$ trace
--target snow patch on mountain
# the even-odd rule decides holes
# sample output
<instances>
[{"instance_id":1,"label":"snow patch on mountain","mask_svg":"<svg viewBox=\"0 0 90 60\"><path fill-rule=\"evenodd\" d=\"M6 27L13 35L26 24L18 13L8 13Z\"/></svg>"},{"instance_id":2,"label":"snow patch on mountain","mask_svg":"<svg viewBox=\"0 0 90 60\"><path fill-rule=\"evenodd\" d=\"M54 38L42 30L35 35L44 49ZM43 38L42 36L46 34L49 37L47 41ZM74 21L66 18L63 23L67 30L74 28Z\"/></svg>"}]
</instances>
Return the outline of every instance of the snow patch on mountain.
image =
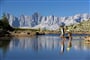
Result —
<instances>
[{"instance_id":1,"label":"snow patch on mountain","mask_svg":"<svg viewBox=\"0 0 90 60\"><path fill-rule=\"evenodd\" d=\"M63 17L57 17L53 15L49 16L42 16L38 13L37 12L32 15L33 16L28 16L22 15L18 17L16 17L10 14L6 13L6 17L8 18L9 23L12 27L23 28L29 28L38 29L38 28L52 30L57 30L62 22L63 23L66 25L66 26L79 23L85 21L89 20L90 18L90 14L84 13L86 14L77 14L73 16Z\"/></svg>"}]
</instances>

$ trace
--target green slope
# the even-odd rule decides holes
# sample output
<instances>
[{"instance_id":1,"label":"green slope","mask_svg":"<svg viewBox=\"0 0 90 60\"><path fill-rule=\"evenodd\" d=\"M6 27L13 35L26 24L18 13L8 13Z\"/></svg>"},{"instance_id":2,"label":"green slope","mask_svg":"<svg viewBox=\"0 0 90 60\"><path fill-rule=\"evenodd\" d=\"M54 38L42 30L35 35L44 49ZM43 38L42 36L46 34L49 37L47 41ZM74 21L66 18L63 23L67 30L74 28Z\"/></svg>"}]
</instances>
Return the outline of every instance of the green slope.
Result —
<instances>
[{"instance_id":1,"label":"green slope","mask_svg":"<svg viewBox=\"0 0 90 60\"><path fill-rule=\"evenodd\" d=\"M76 24L68 27L72 28L72 31L83 32L90 32L90 20L86 21L84 21L78 24Z\"/></svg>"}]
</instances>

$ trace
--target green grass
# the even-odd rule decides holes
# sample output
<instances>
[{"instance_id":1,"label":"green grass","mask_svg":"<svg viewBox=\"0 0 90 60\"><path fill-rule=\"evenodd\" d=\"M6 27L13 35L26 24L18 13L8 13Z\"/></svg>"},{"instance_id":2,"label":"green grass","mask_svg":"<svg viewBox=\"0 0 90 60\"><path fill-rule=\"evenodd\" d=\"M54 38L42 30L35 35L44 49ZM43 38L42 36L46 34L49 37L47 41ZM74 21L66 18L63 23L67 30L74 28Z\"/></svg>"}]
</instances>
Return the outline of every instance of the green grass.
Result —
<instances>
[{"instance_id":1,"label":"green grass","mask_svg":"<svg viewBox=\"0 0 90 60\"><path fill-rule=\"evenodd\" d=\"M74 26L68 26L72 28L72 31L80 31L84 32L82 31L86 32L90 32L90 20L86 21L84 21L78 24L72 25Z\"/></svg>"}]
</instances>

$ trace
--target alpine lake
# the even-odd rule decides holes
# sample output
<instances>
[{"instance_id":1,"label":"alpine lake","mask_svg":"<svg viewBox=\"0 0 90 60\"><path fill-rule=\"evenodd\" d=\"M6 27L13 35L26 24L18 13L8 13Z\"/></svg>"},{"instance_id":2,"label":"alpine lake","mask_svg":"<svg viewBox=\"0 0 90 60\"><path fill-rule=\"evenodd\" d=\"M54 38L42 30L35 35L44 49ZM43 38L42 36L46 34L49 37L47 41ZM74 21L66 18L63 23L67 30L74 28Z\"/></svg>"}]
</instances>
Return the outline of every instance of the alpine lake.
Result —
<instances>
[{"instance_id":1,"label":"alpine lake","mask_svg":"<svg viewBox=\"0 0 90 60\"><path fill-rule=\"evenodd\" d=\"M3 39L0 39L0 60L90 60L90 44L85 44L84 45L83 40L84 42L83 37L87 36L84 34L73 34L71 43L70 44L72 45L68 46L69 41L68 39L64 41L64 44L62 44L62 39L61 39L59 34L47 34L45 35L39 35L31 37L14 37L6 39L7 38Z\"/></svg>"}]
</instances>

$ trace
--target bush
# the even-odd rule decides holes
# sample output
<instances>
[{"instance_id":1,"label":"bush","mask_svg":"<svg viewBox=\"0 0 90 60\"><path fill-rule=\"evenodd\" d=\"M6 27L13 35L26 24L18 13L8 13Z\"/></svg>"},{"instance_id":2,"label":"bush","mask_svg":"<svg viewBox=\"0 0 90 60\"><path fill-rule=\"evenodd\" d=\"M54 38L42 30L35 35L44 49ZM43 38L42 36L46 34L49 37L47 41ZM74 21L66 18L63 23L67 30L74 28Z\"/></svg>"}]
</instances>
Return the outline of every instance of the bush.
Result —
<instances>
[{"instance_id":1,"label":"bush","mask_svg":"<svg viewBox=\"0 0 90 60\"><path fill-rule=\"evenodd\" d=\"M0 28L3 28L1 29L8 31L6 30L13 31L14 30L9 24L7 17L4 15L0 21Z\"/></svg>"}]
</instances>

